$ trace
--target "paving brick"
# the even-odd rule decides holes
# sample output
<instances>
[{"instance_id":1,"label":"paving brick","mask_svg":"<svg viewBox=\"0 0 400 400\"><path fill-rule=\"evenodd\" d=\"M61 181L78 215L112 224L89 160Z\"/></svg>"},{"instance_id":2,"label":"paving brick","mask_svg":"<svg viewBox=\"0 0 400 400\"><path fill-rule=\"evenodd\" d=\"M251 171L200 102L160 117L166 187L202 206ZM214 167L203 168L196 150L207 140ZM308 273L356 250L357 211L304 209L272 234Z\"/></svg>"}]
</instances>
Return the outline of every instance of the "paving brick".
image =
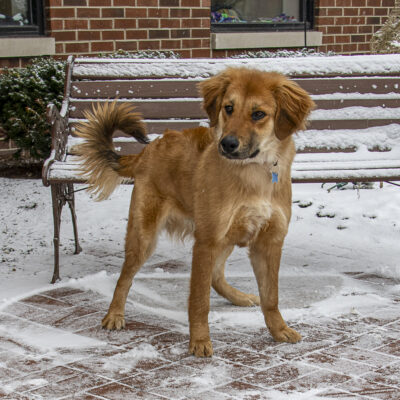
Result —
<instances>
[{"instance_id":1,"label":"paving brick","mask_svg":"<svg viewBox=\"0 0 400 400\"><path fill-rule=\"evenodd\" d=\"M77 339L88 338L100 340L102 345L92 346L63 347L46 349L6 333L0 335L0 398L8 400L71 399L166 399L273 399L297 396L317 387L319 398L398 400L400 363L399 316L379 310L364 316L350 315L337 318L319 317L317 323L295 323L290 325L302 334L303 340L296 344L274 342L267 328L257 329L242 326L226 331L211 323L211 332L214 348L214 358L197 359L188 353L189 334L178 331L173 321L156 315L137 312L131 304L127 304L127 328L119 332L102 330L100 323L108 306L108 301L100 293L65 287L47 291L11 304L0 313L1 325L9 327L8 332L30 332L34 335L70 331ZM141 349L145 349L144 355L136 359L134 354ZM378 285L369 278L369 284ZM149 348L153 353L145 355Z\"/></svg>"},{"instance_id":2,"label":"paving brick","mask_svg":"<svg viewBox=\"0 0 400 400\"><path fill-rule=\"evenodd\" d=\"M241 379L243 382L261 387L268 389L275 386L290 382L301 377L308 375L316 371L316 369L304 363L292 362L286 362L260 372L252 373Z\"/></svg>"},{"instance_id":3,"label":"paving brick","mask_svg":"<svg viewBox=\"0 0 400 400\"><path fill-rule=\"evenodd\" d=\"M375 351L382 353L385 353L394 356L400 357L400 340L398 340L393 342L392 342L376 349Z\"/></svg>"},{"instance_id":4,"label":"paving brick","mask_svg":"<svg viewBox=\"0 0 400 400\"><path fill-rule=\"evenodd\" d=\"M114 400L121 400L129 398L134 399L138 399L159 400L163 397L143 391L138 390L132 387L116 382L110 383L100 387L91 390L89 393L99 396L103 399Z\"/></svg>"},{"instance_id":5,"label":"paving brick","mask_svg":"<svg viewBox=\"0 0 400 400\"><path fill-rule=\"evenodd\" d=\"M362 379L348 381L338 386L339 389L343 389L348 392L355 395L360 396L366 396L367 398L387 400L398 400L399 393L397 388L366 381Z\"/></svg>"},{"instance_id":6,"label":"paving brick","mask_svg":"<svg viewBox=\"0 0 400 400\"><path fill-rule=\"evenodd\" d=\"M347 375L342 374L329 371L320 370L313 373L300 378L294 380L290 382L282 384L277 387L278 390L288 392L286 393L294 392L296 393L309 391L317 387L320 388L327 388L341 384L351 379L351 377Z\"/></svg>"},{"instance_id":7,"label":"paving brick","mask_svg":"<svg viewBox=\"0 0 400 400\"><path fill-rule=\"evenodd\" d=\"M236 347L229 346L225 346L219 350L217 357L225 361L249 367L259 370L263 370L281 362L280 358L266 354L250 351Z\"/></svg>"},{"instance_id":8,"label":"paving brick","mask_svg":"<svg viewBox=\"0 0 400 400\"><path fill-rule=\"evenodd\" d=\"M29 393L40 396L44 399L55 400L53 399L59 398L68 394L74 395L78 398L78 394L84 391L89 387L94 387L99 386L108 382L107 378L100 377L92 374L82 373L77 374L57 382L52 382L40 388L29 391Z\"/></svg>"},{"instance_id":9,"label":"paving brick","mask_svg":"<svg viewBox=\"0 0 400 400\"><path fill-rule=\"evenodd\" d=\"M150 325L135 321L127 321L125 329L118 331L111 331L104 329L100 326L79 331L80 335L86 336L100 340L113 345L126 345L130 343L136 343L144 340L166 331L164 329L156 326Z\"/></svg>"},{"instance_id":10,"label":"paving brick","mask_svg":"<svg viewBox=\"0 0 400 400\"><path fill-rule=\"evenodd\" d=\"M39 295L35 295L22 300L20 302L25 303L29 305L33 305L39 308L44 309L50 311L62 310L68 307L72 307L70 306L73 305L68 302L55 299L47 297L48 296Z\"/></svg>"}]
</instances>

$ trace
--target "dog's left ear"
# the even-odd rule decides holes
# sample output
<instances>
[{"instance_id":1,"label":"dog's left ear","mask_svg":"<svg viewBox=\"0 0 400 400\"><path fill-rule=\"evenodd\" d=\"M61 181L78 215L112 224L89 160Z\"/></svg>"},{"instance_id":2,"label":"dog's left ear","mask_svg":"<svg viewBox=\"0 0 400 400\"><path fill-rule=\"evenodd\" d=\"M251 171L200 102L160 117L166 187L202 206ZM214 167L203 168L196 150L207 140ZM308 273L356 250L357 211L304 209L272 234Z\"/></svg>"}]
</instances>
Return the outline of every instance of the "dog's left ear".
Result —
<instances>
[{"instance_id":1,"label":"dog's left ear","mask_svg":"<svg viewBox=\"0 0 400 400\"><path fill-rule=\"evenodd\" d=\"M275 133L278 139L282 140L297 131L305 128L307 118L310 112L315 108L315 104L306 91L301 88L298 84L286 78L275 90L275 95L277 103L277 110L275 118Z\"/></svg>"},{"instance_id":2,"label":"dog's left ear","mask_svg":"<svg viewBox=\"0 0 400 400\"><path fill-rule=\"evenodd\" d=\"M208 115L210 122L210 126L213 127L217 125L223 97L228 86L230 82L230 73L229 69L225 71L214 76L199 83L198 86L200 93L203 98L203 107Z\"/></svg>"}]
</instances>

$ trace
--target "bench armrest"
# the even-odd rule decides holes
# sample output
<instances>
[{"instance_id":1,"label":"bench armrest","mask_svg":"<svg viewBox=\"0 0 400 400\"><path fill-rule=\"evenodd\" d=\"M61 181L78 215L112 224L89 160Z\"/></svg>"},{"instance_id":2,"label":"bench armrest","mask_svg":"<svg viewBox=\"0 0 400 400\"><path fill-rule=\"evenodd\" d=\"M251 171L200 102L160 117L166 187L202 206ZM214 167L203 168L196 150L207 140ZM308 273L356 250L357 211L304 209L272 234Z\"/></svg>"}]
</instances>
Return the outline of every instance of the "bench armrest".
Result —
<instances>
[{"instance_id":1,"label":"bench armrest","mask_svg":"<svg viewBox=\"0 0 400 400\"><path fill-rule=\"evenodd\" d=\"M51 152L50 156L45 162L43 166L42 175L42 181L45 186L49 186L48 177L49 171L51 164L55 161L61 161L65 159L67 150L68 133L68 125L67 118L61 116L57 108L54 104L50 103L47 107L47 111L46 116L51 128L52 141Z\"/></svg>"},{"instance_id":2,"label":"bench armrest","mask_svg":"<svg viewBox=\"0 0 400 400\"><path fill-rule=\"evenodd\" d=\"M67 62L64 92L64 97L61 108L61 112L59 112L56 106L52 103L48 104L46 112L47 121L50 125L52 138L51 153L48 159L44 163L42 171L42 181L45 186L49 186L49 176L50 168L54 161L62 161L66 158L68 135L69 135L68 120L69 99L71 87L71 79L74 62L74 56L69 56Z\"/></svg>"}]
</instances>

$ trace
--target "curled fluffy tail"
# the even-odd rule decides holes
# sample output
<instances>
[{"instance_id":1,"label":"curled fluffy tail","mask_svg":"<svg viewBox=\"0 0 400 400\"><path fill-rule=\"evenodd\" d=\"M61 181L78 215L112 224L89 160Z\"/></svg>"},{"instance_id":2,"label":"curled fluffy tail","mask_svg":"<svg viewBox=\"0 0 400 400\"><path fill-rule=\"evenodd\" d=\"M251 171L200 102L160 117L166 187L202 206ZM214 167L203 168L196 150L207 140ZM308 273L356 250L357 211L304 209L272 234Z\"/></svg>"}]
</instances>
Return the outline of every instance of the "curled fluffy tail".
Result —
<instances>
[{"instance_id":1,"label":"curled fluffy tail","mask_svg":"<svg viewBox=\"0 0 400 400\"><path fill-rule=\"evenodd\" d=\"M118 185L122 182L124 178L133 177L135 164L139 155L119 156L115 151L112 139L114 131L119 130L133 137L141 143L148 143L145 125L142 120L141 114L134 112L134 107L126 103L119 105L115 101L98 105L93 107L93 112L85 111L84 114L88 121L79 125L76 132L77 136L83 138L84 142L74 147L74 151L81 160L81 173L86 178L89 185L88 191L92 193L96 196L96 200L103 200L109 197Z\"/></svg>"}]
</instances>

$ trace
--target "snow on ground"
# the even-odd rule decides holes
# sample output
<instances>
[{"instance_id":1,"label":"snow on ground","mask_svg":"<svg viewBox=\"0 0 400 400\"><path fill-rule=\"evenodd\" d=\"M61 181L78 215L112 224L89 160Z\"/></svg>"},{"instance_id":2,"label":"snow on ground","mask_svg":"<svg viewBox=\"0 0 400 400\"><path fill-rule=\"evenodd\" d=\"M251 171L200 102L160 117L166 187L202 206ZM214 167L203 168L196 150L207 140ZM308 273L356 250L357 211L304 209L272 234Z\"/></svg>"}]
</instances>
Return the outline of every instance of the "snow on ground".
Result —
<instances>
[{"instance_id":1,"label":"snow on ground","mask_svg":"<svg viewBox=\"0 0 400 400\"><path fill-rule=\"evenodd\" d=\"M283 316L292 323L312 323L317 320L351 314L366 316L396 314L398 306L392 299L400 296L400 263L399 259L400 227L400 188L387 184L381 189L375 184L373 189L354 190L350 184L342 190L335 189L327 191L332 185L298 184L293 187L293 215L283 254L280 283L280 305ZM38 180L15 180L0 178L0 311L19 299L53 288L49 283L52 274L53 248L52 243L53 227L50 190ZM61 232L60 262L62 280L57 286L70 286L95 291L108 302L111 298L124 255L123 250L131 186L122 186L107 200L96 204L85 191L76 192L76 200L80 240L83 252L73 256L73 238L71 221L68 208L64 208ZM161 236L155 252L136 277L128 302L140 312L168 318L175 329L187 334L187 306L191 253L191 242L179 243L170 241L167 236ZM234 307L212 292L210 320L212 330L225 330L235 326L261 328L265 324L259 307L244 309ZM256 283L245 250L239 248L229 257L226 271L228 279L235 286L247 292L256 292ZM0 333L6 337L12 337L42 351L53 351L59 330L48 329L42 338L33 332L15 331L13 327L0 322ZM144 343L129 354L111 357L106 361L112 366L128 368L142 358L158 358L157 352L150 344ZM90 339L85 342L81 336L66 332L62 339L63 346L69 348L92 346L101 346L103 342ZM385 278L375 285L351 278L354 273L368 273ZM206 371L198 379L210 379ZM77 184L76 190L85 187Z\"/></svg>"}]
</instances>

